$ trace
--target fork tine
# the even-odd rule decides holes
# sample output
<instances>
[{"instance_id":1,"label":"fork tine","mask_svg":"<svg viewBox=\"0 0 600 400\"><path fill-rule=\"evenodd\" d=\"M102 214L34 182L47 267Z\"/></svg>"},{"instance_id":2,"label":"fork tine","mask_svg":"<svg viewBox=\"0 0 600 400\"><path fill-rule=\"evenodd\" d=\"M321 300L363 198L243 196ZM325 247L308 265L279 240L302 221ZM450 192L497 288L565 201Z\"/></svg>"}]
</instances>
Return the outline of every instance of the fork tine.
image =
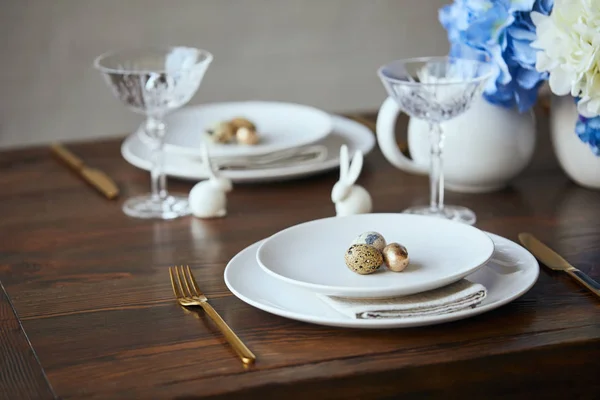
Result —
<instances>
[{"instance_id":1,"label":"fork tine","mask_svg":"<svg viewBox=\"0 0 600 400\"><path fill-rule=\"evenodd\" d=\"M183 296L180 291L175 282L175 280L172 267L169 267L170 280L171 280L172 287L175 297L178 298L183 297Z\"/></svg>"},{"instance_id":2,"label":"fork tine","mask_svg":"<svg viewBox=\"0 0 600 400\"><path fill-rule=\"evenodd\" d=\"M179 269L176 265L175 267L173 267L175 271L175 273L180 291L182 293L182 297L190 297L190 295L186 291L183 284L182 285L182 280Z\"/></svg>"},{"instance_id":3,"label":"fork tine","mask_svg":"<svg viewBox=\"0 0 600 400\"><path fill-rule=\"evenodd\" d=\"M195 293L196 296L200 296L203 294L202 293L192 273L191 272L189 265L186 265L187 273L190 282L193 289L194 289Z\"/></svg>"},{"instance_id":4,"label":"fork tine","mask_svg":"<svg viewBox=\"0 0 600 400\"><path fill-rule=\"evenodd\" d=\"M177 269L178 273L178 277L181 276L181 279L184 283L185 287L186 288L182 290L186 293L186 297L191 297L194 295L190 289L190 287L187 279L186 278L184 269L182 264L182 266L178 267Z\"/></svg>"}]
</instances>

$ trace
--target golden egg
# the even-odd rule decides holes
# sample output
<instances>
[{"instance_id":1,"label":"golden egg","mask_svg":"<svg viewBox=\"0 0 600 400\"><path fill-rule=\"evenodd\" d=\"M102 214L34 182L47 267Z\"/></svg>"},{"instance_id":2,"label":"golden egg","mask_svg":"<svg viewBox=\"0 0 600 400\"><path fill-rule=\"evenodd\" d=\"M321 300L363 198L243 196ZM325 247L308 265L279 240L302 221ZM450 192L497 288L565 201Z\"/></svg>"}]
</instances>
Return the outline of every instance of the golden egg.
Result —
<instances>
[{"instance_id":1,"label":"golden egg","mask_svg":"<svg viewBox=\"0 0 600 400\"><path fill-rule=\"evenodd\" d=\"M254 123L247 119L242 117L237 117L230 120L229 123L233 126L234 130L238 130L240 128L245 128L249 129L253 131L256 131L256 127Z\"/></svg>"},{"instance_id":2,"label":"golden egg","mask_svg":"<svg viewBox=\"0 0 600 400\"><path fill-rule=\"evenodd\" d=\"M382 250L383 258L384 262L389 269L395 272L401 272L407 267L409 263L409 259L408 252L405 246L401 245L397 243L390 243Z\"/></svg>"},{"instance_id":3,"label":"golden egg","mask_svg":"<svg viewBox=\"0 0 600 400\"><path fill-rule=\"evenodd\" d=\"M236 139L239 144L250 145L254 145L258 143L259 139L257 132L255 130L243 127L237 129L236 134Z\"/></svg>"},{"instance_id":4,"label":"golden egg","mask_svg":"<svg viewBox=\"0 0 600 400\"><path fill-rule=\"evenodd\" d=\"M354 244L346 252L344 256L345 263L350 270L356 273L363 275L370 274L376 271L383 263L383 258L381 253L374 246L363 244Z\"/></svg>"}]
</instances>

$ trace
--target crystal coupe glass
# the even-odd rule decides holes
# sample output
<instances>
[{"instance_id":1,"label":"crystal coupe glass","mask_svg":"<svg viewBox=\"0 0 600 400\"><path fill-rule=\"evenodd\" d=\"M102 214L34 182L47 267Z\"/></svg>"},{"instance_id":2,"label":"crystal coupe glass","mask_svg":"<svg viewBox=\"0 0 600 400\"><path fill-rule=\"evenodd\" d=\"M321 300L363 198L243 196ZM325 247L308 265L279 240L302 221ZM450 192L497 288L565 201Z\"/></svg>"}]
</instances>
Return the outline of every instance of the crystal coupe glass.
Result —
<instances>
[{"instance_id":1,"label":"crystal coupe glass","mask_svg":"<svg viewBox=\"0 0 600 400\"><path fill-rule=\"evenodd\" d=\"M185 105L195 94L213 57L208 51L189 47L158 47L114 51L106 53L96 58L94 65L103 75L114 95L133 111L146 117L143 131L146 141L152 147L151 193L130 198L123 205L123 212L131 217L144 218L171 219L190 214L187 195L174 195L167 192L163 163L163 149L166 130L164 119L166 114Z\"/></svg>"},{"instance_id":2,"label":"crystal coupe glass","mask_svg":"<svg viewBox=\"0 0 600 400\"><path fill-rule=\"evenodd\" d=\"M444 144L444 136L440 124L461 114L467 110L475 97L481 95L485 84L493 72L491 65L486 61L447 57L428 57L392 61L379 69L378 74L388 93L409 116L427 121L430 128L431 155L430 178L430 205L411 207L403 212L416 214L436 216L474 225L476 219L475 213L465 207L444 205L444 181L442 159L442 152Z\"/></svg>"}]
</instances>

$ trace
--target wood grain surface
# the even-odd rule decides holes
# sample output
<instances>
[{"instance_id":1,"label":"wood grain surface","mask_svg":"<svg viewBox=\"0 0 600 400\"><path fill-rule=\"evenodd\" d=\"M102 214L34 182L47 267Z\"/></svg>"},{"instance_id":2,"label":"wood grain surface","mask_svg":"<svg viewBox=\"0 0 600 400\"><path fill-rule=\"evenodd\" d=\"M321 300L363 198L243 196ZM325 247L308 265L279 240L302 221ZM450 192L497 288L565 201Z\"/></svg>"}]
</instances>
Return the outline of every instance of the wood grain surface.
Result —
<instances>
[{"instance_id":1,"label":"wood grain surface","mask_svg":"<svg viewBox=\"0 0 600 400\"><path fill-rule=\"evenodd\" d=\"M55 395L38 360L37 356L33 350L17 316L10 300L2 284L0 282L0 398L23 399L54 399Z\"/></svg>"},{"instance_id":2,"label":"wood grain surface","mask_svg":"<svg viewBox=\"0 0 600 400\"><path fill-rule=\"evenodd\" d=\"M126 217L120 207L124 198L149 191L149 174L127 164L119 154L120 140L68 145L74 152L115 179L121 188L121 199L110 202L88 187L53 159L46 148L33 148L0 153L0 211L0 276L56 393L63 399L228 398L456 398L595 398L600 388L597 372L600 364L600 302L566 275L542 269L536 285L524 296L496 310L469 319L431 327L374 331L323 327L289 320L254 309L231 295L223 281L223 270L228 261L243 248L290 225L335 214L329 191L339 175L335 171L289 182L236 186L228 198L228 217L205 221L190 217L168 222L139 220ZM447 202L470 206L478 214L478 227L516 241L518 232L530 231L592 277L600 280L600 193L575 186L558 168L548 147L548 139L541 133L538 153L530 169L503 191L472 195L447 192ZM428 178L406 174L393 168L376 149L365 158L365 169L359 180L373 195L374 212L396 212L428 201ZM169 283L168 266L189 263L211 303L258 358L255 366L245 370L209 319L194 317L175 304ZM187 192L191 183L170 179L170 190Z\"/></svg>"}]
</instances>

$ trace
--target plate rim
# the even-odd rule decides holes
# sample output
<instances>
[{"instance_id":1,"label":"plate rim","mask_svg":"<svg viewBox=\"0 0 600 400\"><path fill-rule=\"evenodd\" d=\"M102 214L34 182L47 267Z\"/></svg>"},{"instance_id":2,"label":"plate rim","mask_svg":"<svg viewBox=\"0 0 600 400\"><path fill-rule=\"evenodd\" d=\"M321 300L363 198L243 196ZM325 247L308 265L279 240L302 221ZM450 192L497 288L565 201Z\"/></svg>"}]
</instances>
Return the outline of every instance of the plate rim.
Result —
<instances>
[{"instance_id":1,"label":"plate rim","mask_svg":"<svg viewBox=\"0 0 600 400\"><path fill-rule=\"evenodd\" d=\"M301 108L312 112L324 121L327 120L327 125L322 128L323 132L319 132L318 137L308 140L300 141L293 145L283 145L270 147L263 150L252 151L239 154L233 152L225 154L215 154L214 157L235 157L256 156L271 152L284 150L296 147L306 146L322 140L328 136L333 130L334 125L330 113L313 106L291 102L260 100L240 100L242 101L204 103L182 108L171 113L166 118L175 116L179 113L192 113L204 109L215 107L242 107L249 104L262 106L281 105ZM164 145L164 151L183 156L192 157L202 157L202 152L200 148L196 149L169 143L167 134ZM142 122L134 132L138 135L145 124ZM253 148L247 147L243 148L247 150ZM209 148L209 151L215 152L215 150Z\"/></svg>"},{"instance_id":2,"label":"plate rim","mask_svg":"<svg viewBox=\"0 0 600 400\"><path fill-rule=\"evenodd\" d=\"M238 292L229 280L228 275L232 265L254 246L259 247L267 238L260 240L249 245L235 255L226 265L223 275L225 284L232 294L240 300L253 307L267 313L296 321L325 326L356 329L382 329L419 327L444 323L470 318L501 307L513 301L528 292L536 283L539 278L540 268L536 258L525 248L512 240L490 232L484 231L492 240L496 238L507 242L511 245L521 249L529 260L528 264L532 269L533 275L530 281L521 288L510 295L491 303L448 314L406 318L376 319L353 319L339 313L338 318L334 320L329 317L312 316L258 302L247 297ZM310 291L300 288L308 294ZM256 262L254 256L252 261Z\"/></svg>"},{"instance_id":3,"label":"plate rim","mask_svg":"<svg viewBox=\"0 0 600 400\"><path fill-rule=\"evenodd\" d=\"M322 162L290 167L278 168L269 175L265 175L265 170L229 171L223 171L223 175L229 178L235 183L266 182L296 179L321 173L337 168L339 165L339 156ZM350 141L353 146L363 151L365 155L369 154L376 146L376 139L370 129L362 124L352 119L340 114L331 114L333 125L333 131L340 136ZM137 136L137 130L125 137L121 145L121 153L124 159L130 164L137 168L145 171L149 171L149 161L134 153L131 148L138 140L140 145L145 145ZM206 177L193 176L189 174L183 174L172 171L166 171L167 176L178 179L196 181L207 179ZM347 124L353 128L341 129L335 124ZM349 130L353 133L348 134ZM359 135L362 139L358 139Z\"/></svg>"},{"instance_id":4,"label":"plate rim","mask_svg":"<svg viewBox=\"0 0 600 400\"><path fill-rule=\"evenodd\" d=\"M414 294L444 286L457 281L474 272L488 263L494 253L495 245L493 241L486 232L473 226L467 225L454 221L441 219L437 217L399 213L370 213L366 214L362 214L343 216L332 216L304 222L283 229L266 238L257 250L255 258L259 266L266 272L272 276L289 284L324 294L353 298L369 298L377 296L378 293L380 297L389 296L396 296ZM365 218L370 215L401 216L438 221L442 223L458 224L458 226L466 227L482 233L483 235L491 245L491 250L487 258L477 265L466 271L464 270L446 277L440 281L433 283L417 285L417 289L407 291L403 289L401 293L391 287L386 288L385 294L381 294L382 288L349 287L345 287L326 285L300 281L284 276L268 268L260 259L260 254L264 247L270 240L291 230L300 227L327 220L334 220L358 218Z\"/></svg>"}]
</instances>

